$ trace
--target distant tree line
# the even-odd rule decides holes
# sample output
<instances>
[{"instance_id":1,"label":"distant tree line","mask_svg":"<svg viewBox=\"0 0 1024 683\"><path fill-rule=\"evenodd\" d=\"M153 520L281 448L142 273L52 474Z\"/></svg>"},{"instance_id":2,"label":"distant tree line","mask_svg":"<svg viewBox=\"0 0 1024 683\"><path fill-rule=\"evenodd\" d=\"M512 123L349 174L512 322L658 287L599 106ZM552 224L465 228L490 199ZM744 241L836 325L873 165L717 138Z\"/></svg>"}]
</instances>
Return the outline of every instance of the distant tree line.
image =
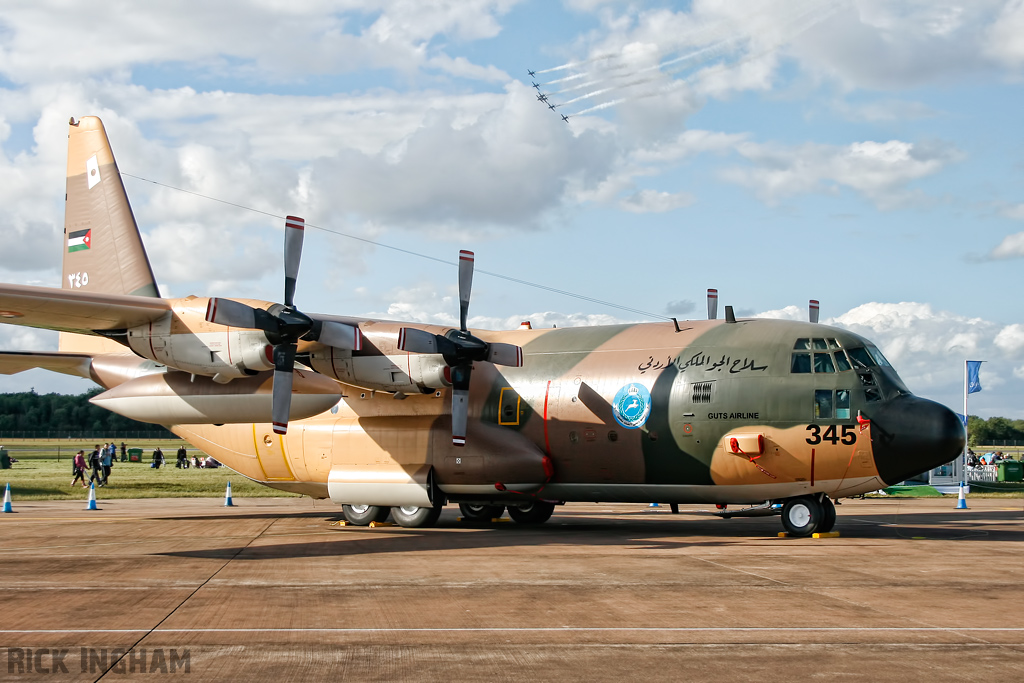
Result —
<instances>
[{"instance_id":1,"label":"distant tree line","mask_svg":"<svg viewBox=\"0 0 1024 683\"><path fill-rule=\"evenodd\" d=\"M28 392L0 394L0 431L12 436L14 432L63 432L74 433L89 432L108 435L112 438L121 434L145 432L157 437L172 435L161 426L132 420L92 404L88 400L105 390L99 387L75 396L55 393L38 394L33 390Z\"/></svg>"},{"instance_id":2,"label":"distant tree line","mask_svg":"<svg viewBox=\"0 0 1024 683\"><path fill-rule=\"evenodd\" d=\"M1024 444L1024 420L1013 420L1002 417L993 417L986 420L971 414L968 419L968 428L969 440L972 447L981 444L1001 445L1005 442L1019 442Z\"/></svg>"}]
</instances>

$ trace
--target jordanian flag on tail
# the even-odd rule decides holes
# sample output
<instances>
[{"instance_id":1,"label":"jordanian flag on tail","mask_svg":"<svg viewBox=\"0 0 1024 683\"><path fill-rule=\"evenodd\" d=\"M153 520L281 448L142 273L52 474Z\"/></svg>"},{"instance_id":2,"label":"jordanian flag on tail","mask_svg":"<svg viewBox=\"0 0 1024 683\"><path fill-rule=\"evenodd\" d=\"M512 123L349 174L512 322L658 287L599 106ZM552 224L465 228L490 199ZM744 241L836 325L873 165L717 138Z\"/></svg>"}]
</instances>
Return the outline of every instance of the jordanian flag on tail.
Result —
<instances>
[{"instance_id":1,"label":"jordanian flag on tail","mask_svg":"<svg viewBox=\"0 0 1024 683\"><path fill-rule=\"evenodd\" d=\"M87 229L69 233L68 238L68 253L84 250L91 249L91 229Z\"/></svg>"}]
</instances>

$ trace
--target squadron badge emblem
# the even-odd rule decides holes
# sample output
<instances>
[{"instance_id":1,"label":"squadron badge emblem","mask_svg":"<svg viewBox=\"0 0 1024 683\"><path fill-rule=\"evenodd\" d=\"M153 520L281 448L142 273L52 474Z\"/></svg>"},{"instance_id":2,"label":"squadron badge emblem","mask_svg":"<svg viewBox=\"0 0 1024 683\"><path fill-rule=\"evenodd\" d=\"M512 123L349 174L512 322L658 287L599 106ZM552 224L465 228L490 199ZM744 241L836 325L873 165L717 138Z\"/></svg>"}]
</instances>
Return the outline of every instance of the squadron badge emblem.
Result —
<instances>
[{"instance_id":1,"label":"squadron badge emblem","mask_svg":"<svg viewBox=\"0 0 1024 683\"><path fill-rule=\"evenodd\" d=\"M618 390L612 402L613 413L616 420L619 424L628 429L635 429L641 427L648 419L651 408L651 396L649 391L644 385L631 383Z\"/></svg>"}]
</instances>

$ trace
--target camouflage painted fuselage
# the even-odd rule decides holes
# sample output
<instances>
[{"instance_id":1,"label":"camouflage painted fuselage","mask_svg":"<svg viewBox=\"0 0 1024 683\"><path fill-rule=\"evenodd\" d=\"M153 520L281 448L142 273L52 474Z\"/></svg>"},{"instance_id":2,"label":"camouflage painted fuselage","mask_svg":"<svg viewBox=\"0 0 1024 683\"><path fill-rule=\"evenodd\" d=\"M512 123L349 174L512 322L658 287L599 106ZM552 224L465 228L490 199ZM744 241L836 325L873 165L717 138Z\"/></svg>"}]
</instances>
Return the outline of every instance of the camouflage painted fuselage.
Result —
<instances>
[{"instance_id":1,"label":"camouflage painted fuselage","mask_svg":"<svg viewBox=\"0 0 1024 683\"><path fill-rule=\"evenodd\" d=\"M327 497L329 478L380 481L424 480L428 473L450 501L508 501L534 495L553 500L744 503L780 499L817 491L840 497L877 489L953 459L964 443L957 416L943 406L912 396L892 368L867 356L868 341L842 329L790 321L751 319L732 323L721 321L670 323L477 333L482 339L520 344L525 360L522 368L499 368L486 362L476 364L471 391L470 424L466 448L452 447L448 392L424 387L429 393L396 397L384 391L348 386L339 404L323 415L292 423L286 437L274 436L269 424L177 427L175 431L245 475L275 487ZM401 376L409 355L395 349L399 323L364 322L365 349L352 360L376 356ZM850 361L854 350L869 363L843 368L837 352ZM354 500L338 502L382 504L389 501ZM807 367L793 356L807 354Z\"/></svg>"}]
</instances>

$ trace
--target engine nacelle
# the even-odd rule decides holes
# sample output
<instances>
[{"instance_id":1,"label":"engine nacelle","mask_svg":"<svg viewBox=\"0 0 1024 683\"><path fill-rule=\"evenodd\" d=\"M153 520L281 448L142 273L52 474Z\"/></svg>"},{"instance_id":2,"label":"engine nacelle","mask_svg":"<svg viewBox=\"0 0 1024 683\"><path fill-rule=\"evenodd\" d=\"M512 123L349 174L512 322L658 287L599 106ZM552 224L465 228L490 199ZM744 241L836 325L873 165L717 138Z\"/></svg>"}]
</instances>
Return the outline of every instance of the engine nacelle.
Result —
<instances>
[{"instance_id":1,"label":"engine nacelle","mask_svg":"<svg viewBox=\"0 0 1024 683\"><path fill-rule=\"evenodd\" d=\"M175 301L172 310L157 320L128 330L128 344L135 353L143 357L192 374L214 377L221 383L274 368L272 347L261 330L233 328L206 323L205 316L208 299L190 298Z\"/></svg>"},{"instance_id":2,"label":"engine nacelle","mask_svg":"<svg viewBox=\"0 0 1024 683\"><path fill-rule=\"evenodd\" d=\"M452 386L446 374L447 365L439 354L415 354L399 352L394 355L354 355L349 351L326 347L312 353L310 358L313 369L324 375L354 386L378 391L409 393L421 393Z\"/></svg>"},{"instance_id":3,"label":"engine nacelle","mask_svg":"<svg viewBox=\"0 0 1024 683\"><path fill-rule=\"evenodd\" d=\"M218 383L212 378L200 376L193 378L185 372L168 372L132 379L90 399L92 403L129 418L154 424L211 424L272 422L273 373L266 372L256 376L241 378L228 384ZM311 417L329 410L341 400L341 387L334 381L314 373L295 370L293 374L293 391L289 420L296 420Z\"/></svg>"}]
</instances>

